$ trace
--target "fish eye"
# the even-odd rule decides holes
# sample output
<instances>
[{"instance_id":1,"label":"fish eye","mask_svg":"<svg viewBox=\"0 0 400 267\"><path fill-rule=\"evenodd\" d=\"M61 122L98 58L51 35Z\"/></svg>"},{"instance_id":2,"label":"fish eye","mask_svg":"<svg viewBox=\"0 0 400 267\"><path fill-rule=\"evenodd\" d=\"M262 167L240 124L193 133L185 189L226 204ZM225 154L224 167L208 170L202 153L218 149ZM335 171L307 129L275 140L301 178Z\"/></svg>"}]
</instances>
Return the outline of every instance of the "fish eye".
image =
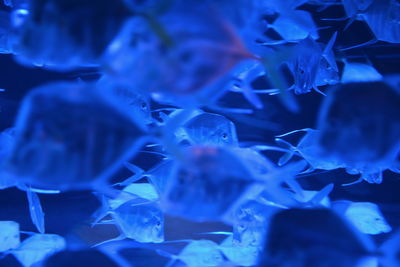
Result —
<instances>
[{"instance_id":1,"label":"fish eye","mask_svg":"<svg viewBox=\"0 0 400 267\"><path fill-rule=\"evenodd\" d=\"M229 136L225 133L223 133L222 136L223 139L227 139L228 137Z\"/></svg>"},{"instance_id":2,"label":"fish eye","mask_svg":"<svg viewBox=\"0 0 400 267\"><path fill-rule=\"evenodd\" d=\"M146 108L147 110L147 104L144 102L142 102L141 105L141 109L145 110Z\"/></svg>"},{"instance_id":3,"label":"fish eye","mask_svg":"<svg viewBox=\"0 0 400 267\"><path fill-rule=\"evenodd\" d=\"M156 224L157 226L161 226L161 222L159 220Z\"/></svg>"}]
</instances>

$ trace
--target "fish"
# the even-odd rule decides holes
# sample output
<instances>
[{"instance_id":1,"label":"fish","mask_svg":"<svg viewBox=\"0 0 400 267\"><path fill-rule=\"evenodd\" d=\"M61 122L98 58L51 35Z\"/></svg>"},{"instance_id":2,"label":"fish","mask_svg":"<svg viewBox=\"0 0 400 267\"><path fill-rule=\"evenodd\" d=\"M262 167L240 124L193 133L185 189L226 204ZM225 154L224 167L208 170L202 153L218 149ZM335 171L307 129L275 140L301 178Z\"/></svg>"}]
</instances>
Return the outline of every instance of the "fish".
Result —
<instances>
[{"instance_id":1,"label":"fish","mask_svg":"<svg viewBox=\"0 0 400 267\"><path fill-rule=\"evenodd\" d=\"M224 259L218 244L210 240L203 239L199 240L185 240L182 242L188 242L188 243L179 254L175 255L162 250L156 250L160 255L171 258L171 262L166 266L171 266L177 259L183 262L189 267L216 267L223 263Z\"/></svg>"},{"instance_id":2,"label":"fish","mask_svg":"<svg viewBox=\"0 0 400 267\"><path fill-rule=\"evenodd\" d=\"M341 266L355 266L366 257L372 256L376 248L372 240L367 236L359 232L341 216L328 209L290 209L279 211L271 220L266 235L266 240L264 248L260 256L260 260L257 266L261 267L278 266L305 266L312 261L315 266L332 266L336 265Z\"/></svg>"},{"instance_id":3,"label":"fish","mask_svg":"<svg viewBox=\"0 0 400 267\"><path fill-rule=\"evenodd\" d=\"M389 233L392 229L382 214L379 208L376 204L369 202L355 202L344 200L332 202L333 209L338 211L343 214L345 218L349 220L360 232L371 235L375 235L385 233Z\"/></svg>"},{"instance_id":4,"label":"fish","mask_svg":"<svg viewBox=\"0 0 400 267\"><path fill-rule=\"evenodd\" d=\"M10 152L5 159L4 168L5 172L17 180L42 189L65 190L84 188L102 187L116 169L120 168L127 159L137 153L140 148L145 142L148 127L139 114L129 112L126 106L113 106L96 93L98 89L94 83L67 82L50 84L34 89L25 98L16 120L15 133L15 139Z\"/></svg>"},{"instance_id":5,"label":"fish","mask_svg":"<svg viewBox=\"0 0 400 267\"><path fill-rule=\"evenodd\" d=\"M139 242L146 243L150 242L155 243L159 243L164 241L164 217L162 211L157 203L146 200L135 199L127 202L118 207L114 210L111 213L116 225L122 233L122 236L128 238L133 239Z\"/></svg>"},{"instance_id":6,"label":"fish","mask_svg":"<svg viewBox=\"0 0 400 267\"><path fill-rule=\"evenodd\" d=\"M234 241L232 235L230 235L226 238L225 238L221 244L219 244L219 248L227 259L232 263L241 266L255 266L258 260L258 257L261 250L261 245L260 247L254 246L245 246Z\"/></svg>"},{"instance_id":7,"label":"fish","mask_svg":"<svg viewBox=\"0 0 400 267\"><path fill-rule=\"evenodd\" d=\"M318 133L317 144L321 152L321 158L327 157L343 166L349 174L361 174L359 181L365 180L370 183L382 183L382 171L397 168L397 154L400 148L400 144L397 137L400 133L397 118L393 117L400 104L400 96L395 89L383 82L359 82L343 84L330 92L329 96L325 98L321 107L317 124Z\"/></svg>"},{"instance_id":8,"label":"fish","mask_svg":"<svg viewBox=\"0 0 400 267\"><path fill-rule=\"evenodd\" d=\"M294 84L293 88L296 94L302 94L310 92L313 89L320 93L318 86L329 84L333 84L338 82L338 68L332 50L336 39L337 34L335 32L323 50L319 43L315 42L310 36L303 40L293 47L297 52L295 57L286 61L294 77Z\"/></svg>"},{"instance_id":9,"label":"fish","mask_svg":"<svg viewBox=\"0 0 400 267\"><path fill-rule=\"evenodd\" d=\"M229 209L246 191L250 185L255 182L250 171L234 154L225 147L213 146L191 146L183 149L184 156L182 161L180 160L173 161L170 166L169 172L165 178L165 189L160 191L161 206L166 213L171 215L184 217L195 221L222 220L222 217Z\"/></svg>"},{"instance_id":10,"label":"fish","mask_svg":"<svg viewBox=\"0 0 400 267\"><path fill-rule=\"evenodd\" d=\"M270 205L266 205L255 200L248 200L241 205L235 210L232 239L235 244L239 246L246 247L257 247L261 248L263 244L267 226L269 220L277 211L282 209L275 206Z\"/></svg>"},{"instance_id":11,"label":"fish","mask_svg":"<svg viewBox=\"0 0 400 267\"><path fill-rule=\"evenodd\" d=\"M383 41L391 43L400 43L400 18L399 14L400 8L400 3L395 0L384 0L380 1L368 0L363 1L343 0L344 7L347 15L350 19L347 28L355 20L359 20L363 21L367 24L374 36L374 38L364 43L340 49L342 51L346 51L352 49L374 44L379 41Z\"/></svg>"},{"instance_id":12,"label":"fish","mask_svg":"<svg viewBox=\"0 0 400 267\"><path fill-rule=\"evenodd\" d=\"M29 267L37 263L42 262L46 258L66 248L66 242L64 238L58 235L54 234L34 234L23 241L20 246L10 252L24 267Z\"/></svg>"},{"instance_id":13,"label":"fish","mask_svg":"<svg viewBox=\"0 0 400 267\"><path fill-rule=\"evenodd\" d=\"M0 253L9 251L16 248L20 245L20 232L19 230L20 228L18 223L14 221L0 221Z\"/></svg>"},{"instance_id":14,"label":"fish","mask_svg":"<svg viewBox=\"0 0 400 267\"><path fill-rule=\"evenodd\" d=\"M382 81L383 77L372 65L368 64L348 62L346 60L344 67L344 68L341 79L341 83L362 82L375 82Z\"/></svg>"},{"instance_id":15,"label":"fish","mask_svg":"<svg viewBox=\"0 0 400 267\"><path fill-rule=\"evenodd\" d=\"M171 104L186 108L198 107L213 103L228 90L227 85L231 78L230 74L243 62L247 60L256 60L254 55L248 50L234 25L215 8L206 3L188 6L182 3L175 3L156 18L149 16L145 17L150 23L146 25L133 25L131 30L127 29L120 41L125 44L121 49L116 49L114 53L110 53L106 71L117 77L133 77L135 84L159 103ZM137 42L132 42L132 36L143 36L147 38L139 38ZM128 53L134 55L129 59L125 58ZM135 75L137 68L141 70L140 75ZM134 32L142 28L147 28L142 32ZM203 17L203 13L209 13L210 16ZM160 79L153 79L154 75ZM187 28L183 25L192 25Z\"/></svg>"},{"instance_id":16,"label":"fish","mask_svg":"<svg viewBox=\"0 0 400 267\"><path fill-rule=\"evenodd\" d=\"M97 247L109 242L122 240L128 238L143 243L159 243L164 241L164 216L158 201L158 196L154 189L150 189L150 194L142 194L143 186L137 187L128 186L128 188L123 191L114 199L110 199L101 194L99 197L102 203L102 207L98 210L97 210L93 216L95 219L91 226L99 224L114 224L120 231L120 235L112 239L103 241L94 246ZM138 196L128 191L138 191L134 189L138 189L142 192L137 192ZM110 214L112 219L104 221L103 219ZM143 198L138 195L150 197L150 199ZM146 189L149 189L148 185Z\"/></svg>"},{"instance_id":17,"label":"fish","mask_svg":"<svg viewBox=\"0 0 400 267\"><path fill-rule=\"evenodd\" d=\"M225 117L221 115L209 113L203 113L196 116L185 123L184 123L182 127L178 129L178 133L177 134L178 138L177 143L187 142L191 145L215 145L217 146L221 145L238 146L238 140L235 125L229 120Z\"/></svg>"},{"instance_id":18,"label":"fish","mask_svg":"<svg viewBox=\"0 0 400 267\"><path fill-rule=\"evenodd\" d=\"M272 29L276 31L282 38L284 40L288 42L300 41L310 36L311 38L315 39L319 38L318 30L312 17L310 13L306 11L302 10L291 10L280 14L271 24L267 24L267 27Z\"/></svg>"},{"instance_id":19,"label":"fish","mask_svg":"<svg viewBox=\"0 0 400 267\"><path fill-rule=\"evenodd\" d=\"M32 66L39 66L43 68L61 71L65 71L80 67L97 67L101 64L103 55L110 44L118 34L125 21L129 19L132 15L131 11L127 8L123 1L117 0L111 4L106 1L97 1L87 0L78 4L72 2L56 1L58 2L46 1L34 2L28 5L25 10L25 15L22 21L18 23L16 29L18 32L13 39L13 53L16 57L17 61L25 65ZM105 32L98 29L107 29Z\"/></svg>"},{"instance_id":20,"label":"fish","mask_svg":"<svg viewBox=\"0 0 400 267\"><path fill-rule=\"evenodd\" d=\"M140 90L139 90L133 86L120 82L111 78L112 77L103 76L97 81L97 85L99 89L99 93L104 95L103 98L107 101L109 101L111 105L116 106L120 106L125 105L127 111L129 111L137 116L140 122L148 125L154 122L153 121L151 114L150 99L145 95L140 93Z\"/></svg>"}]
</instances>

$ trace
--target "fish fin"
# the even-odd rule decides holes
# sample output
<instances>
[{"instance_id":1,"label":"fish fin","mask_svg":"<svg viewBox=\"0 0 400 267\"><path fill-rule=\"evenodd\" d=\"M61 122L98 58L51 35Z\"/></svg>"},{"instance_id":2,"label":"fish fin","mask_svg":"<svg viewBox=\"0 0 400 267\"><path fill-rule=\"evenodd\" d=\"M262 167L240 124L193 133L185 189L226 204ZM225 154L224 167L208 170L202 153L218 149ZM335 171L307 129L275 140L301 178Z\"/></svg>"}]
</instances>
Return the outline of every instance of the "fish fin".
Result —
<instances>
[{"instance_id":1,"label":"fish fin","mask_svg":"<svg viewBox=\"0 0 400 267\"><path fill-rule=\"evenodd\" d=\"M362 47L367 46L373 44L375 44L378 40L375 38L371 40L360 44L344 48L340 48L339 50L343 52L344 51L352 50L353 49Z\"/></svg>"},{"instance_id":2,"label":"fish fin","mask_svg":"<svg viewBox=\"0 0 400 267\"><path fill-rule=\"evenodd\" d=\"M20 231L21 234L31 235L29 236L37 234L36 232L26 231Z\"/></svg>"},{"instance_id":3,"label":"fish fin","mask_svg":"<svg viewBox=\"0 0 400 267\"><path fill-rule=\"evenodd\" d=\"M324 21L344 21L348 20L348 17L342 17L340 18L322 18L319 20Z\"/></svg>"},{"instance_id":4,"label":"fish fin","mask_svg":"<svg viewBox=\"0 0 400 267\"><path fill-rule=\"evenodd\" d=\"M337 38L337 32L335 32L332 36L329 41L325 47L324 51L323 52L324 55L328 54L331 50L332 50Z\"/></svg>"},{"instance_id":5,"label":"fish fin","mask_svg":"<svg viewBox=\"0 0 400 267\"><path fill-rule=\"evenodd\" d=\"M93 227L98 224L100 224L100 221L109 214L110 210L110 205L109 207L108 199L105 195L95 192L92 193L99 199L101 203L101 207L94 212L91 217L94 218L93 222L91 223L91 227Z\"/></svg>"},{"instance_id":6,"label":"fish fin","mask_svg":"<svg viewBox=\"0 0 400 267\"><path fill-rule=\"evenodd\" d=\"M244 84L241 88L243 95L256 109L262 109L264 106L260 99L251 87L246 84Z\"/></svg>"},{"instance_id":7,"label":"fish fin","mask_svg":"<svg viewBox=\"0 0 400 267\"><path fill-rule=\"evenodd\" d=\"M324 96L327 96L324 92L320 91L318 87L317 86L313 86L313 89L318 93Z\"/></svg>"},{"instance_id":8,"label":"fish fin","mask_svg":"<svg viewBox=\"0 0 400 267\"><path fill-rule=\"evenodd\" d=\"M331 67L337 72L339 71L334 56L333 51L332 53L337 37L337 32L335 32L330 39L325 47L322 55L326 60Z\"/></svg>"},{"instance_id":9,"label":"fish fin","mask_svg":"<svg viewBox=\"0 0 400 267\"><path fill-rule=\"evenodd\" d=\"M216 105L212 105L208 107L215 111L230 114L252 114L255 112L251 109L235 108L224 107Z\"/></svg>"},{"instance_id":10,"label":"fish fin","mask_svg":"<svg viewBox=\"0 0 400 267\"><path fill-rule=\"evenodd\" d=\"M259 89L252 91L256 94L261 94L276 95L280 93L280 90L278 89Z\"/></svg>"},{"instance_id":11,"label":"fish fin","mask_svg":"<svg viewBox=\"0 0 400 267\"><path fill-rule=\"evenodd\" d=\"M45 231L44 213L41 204L40 200L37 194L28 188L27 192L26 190L29 205L29 209L32 222L33 222L37 229L39 233L43 234Z\"/></svg>"},{"instance_id":12,"label":"fish fin","mask_svg":"<svg viewBox=\"0 0 400 267\"><path fill-rule=\"evenodd\" d=\"M255 150L258 151L274 151L283 152L285 153L292 152L291 150L282 148L280 147L265 145L255 145L250 147L250 148Z\"/></svg>"},{"instance_id":13,"label":"fish fin","mask_svg":"<svg viewBox=\"0 0 400 267\"><path fill-rule=\"evenodd\" d=\"M172 259L171 260L171 261L167 263L164 267L172 267L173 265L176 261L178 259L177 256L160 249L156 249L155 251L161 256L168 258Z\"/></svg>"},{"instance_id":14,"label":"fish fin","mask_svg":"<svg viewBox=\"0 0 400 267\"><path fill-rule=\"evenodd\" d=\"M310 165L308 169L300 173L300 176L301 174L303 178L303 174L305 176L309 176L307 175L310 174L314 171L315 171L315 168L314 167Z\"/></svg>"},{"instance_id":15,"label":"fish fin","mask_svg":"<svg viewBox=\"0 0 400 267\"><path fill-rule=\"evenodd\" d=\"M195 233L198 235L223 235L230 236L234 234L231 232L219 231L215 231L217 232L211 232Z\"/></svg>"},{"instance_id":16,"label":"fish fin","mask_svg":"<svg viewBox=\"0 0 400 267\"><path fill-rule=\"evenodd\" d=\"M31 191L36 193L45 194L59 194L62 192L59 190L50 190L44 189L34 188L30 188Z\"/></svg>"},{"instance_id":17,"label":"fish fin","mask_svg":"<svg viewBox=\"0 0 400 267\"><path fill-rule=\"evenodd\" d=\"M304 191L300 184L297 182L295 178L290 177L285 179L284 178L285 183L298 195L303 198L304 196L303 191Z\"/></svg>"},{"instance_id":18,"label":"fish fin","mask_svg":"<svg viewBox=\"0 0 400 267\"><path fill-rule=\"evenodd\" d=\"M282 166L288 163L290 160L294 155L294 151L290 151L292 152L285 153L278 161L278 166Z\"/></svg>"},{"instance_id":19,"label":"fish fin","mask_svg":"<svg viewBox=\"0 0 400 267\"><path fill-rule=\"evenodd\" d=\"M301 129L295 130L279 135L275 136L278 137L279 137L279 138L287 136L295 133L302 132L308 132L313 130L315 129L309 128L305 128Z\"/></svg>"},{"instance_id":20,"label":"fish fin","mask_svg":"<svg viewBox=\"0 0 400 267\"><path fill-rule=\"evenodd\" d=\"M293 145L286 141L282 139L278 138L276 138L275 141L279 144L286 146L288 150L279 160L278 162L278 166L282 166L284 165L294 156L296 149Z\"/></svg>"},{"instance_id":21,"label":"fish fin","mask_svg":"<svg viewBox=\"0 0 400 267\"><path fill-rule=\"evenodd\" d=\"M100 221L97 223L95 224L98 225L113 225L117 223L112 219L108 220L104 220Z\"/></svg>"},{"instance_id":22,"label":"fish fin","mask_svg":"<svg viewBox=\"0 0 400 267\"><path fill-rule=\"evenodd\" d=\"M334 185L332 183L327 185L312 197L312 198L309 202L309 203L316 204L320 204L325 197L329 197L328 196L332 191L334 187Z\"/></svg>"},{"instance_id":23,"label":"fish fin","mask_svg":"<svg viewBox=\"0 0 400 267\"><path fill-rule=\"evenodd\" d=\"M360 183L364 180L362 177L360 177L354 181L350 183L342 184L342 186L348 186Z\"/></svg>"},{"instance_id":24,"label":"fish fin","mask_svg":"<svg viewBox=\"0 0 400 267\"><path fill-rule=\"evenodd\" d=\"M127 162L124 163L125 167L134 174L130 177L123 181L115 184L113 185L127 186L132 183L136 182L142 178L144 177L145 171L139 167L131 163Z\"/></svg>"},{"instance_id":25,"label":"fish fin","mask_svg":"<svg viewBox=\"0 0 400 267\"><path fill-rule=\"evenodd\" d=\"M348 20L350 21L348 21L343 29L343 31L346 31L357 19L357 17L353 17Z\"/></svg>"},{"instance_id":26,"label":"fish fin","mask_svg":"<svg viewBox=\"0 0 400 267\"><path fill-rule=\"evenodd\" d=\"M111 242L120 241L125 239L126 238L125 235L121 234L120 235L114 238L107 240L103 241L92 246L92 248L95 248Z\"/></svg>"}]
</instances>

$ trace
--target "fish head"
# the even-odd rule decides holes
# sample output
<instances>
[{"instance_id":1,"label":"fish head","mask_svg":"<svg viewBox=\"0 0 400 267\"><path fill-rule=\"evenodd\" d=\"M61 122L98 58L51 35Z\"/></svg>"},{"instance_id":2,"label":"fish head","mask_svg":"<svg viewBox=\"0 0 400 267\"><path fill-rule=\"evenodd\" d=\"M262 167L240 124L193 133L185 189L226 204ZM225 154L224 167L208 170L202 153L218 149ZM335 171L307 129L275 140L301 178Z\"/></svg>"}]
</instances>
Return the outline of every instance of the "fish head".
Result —
<instances>
[{"instance_id":1,"label":"fish head","mask_svg":"<svg viewBox=\"0 0 400 267\"><path fill-rule=\"evenodd\" d=\"M151 205L145 213L139 218L138 223L138 228L140 232L141 240L136 239L137 241L142 242L155 243L159 243L164 241L164 220L162 212L159 207Z\"/></svg>"},{"instance_id":2,"label":"fish head","mask_svg":"<svg viewBox=\"0 0 400 267\"><path fill-rule=\"evenodd\" d=\"M197 116L188 122L185 126L185 130L189 138L194 144L203 145L237 145L238 143L235 125L229 120L223 116L215 114L208 113L204 113Z\"/></svg>"}]
</instances>

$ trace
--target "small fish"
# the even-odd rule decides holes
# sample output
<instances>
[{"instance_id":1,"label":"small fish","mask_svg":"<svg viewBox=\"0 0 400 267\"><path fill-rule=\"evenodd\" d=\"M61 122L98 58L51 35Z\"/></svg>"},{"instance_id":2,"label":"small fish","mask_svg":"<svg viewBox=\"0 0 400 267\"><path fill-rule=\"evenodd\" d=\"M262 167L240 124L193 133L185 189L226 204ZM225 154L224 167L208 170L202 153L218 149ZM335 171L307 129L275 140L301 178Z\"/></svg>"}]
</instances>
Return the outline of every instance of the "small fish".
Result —
<instances>
[{"instance_id":1,"label":"small fish","mask_svg":"<svg viewBox=\"0 0 400 267\"><path fill-rule=\"evenodd\" d=\"M118 237L108 240L96 245L97 246L111 241L120 240L127 238L135 240L144 243L159 243L164 241L164 216L157 202L139 198L134 198L122 204L114 209L108 209L107 213L114 219L106 222L108 223L115 224L119 229L121 233ZM102 225L102 222L98 223Z\"/></svg>"},{"instance_id":2,"label":"small fish","mask_svg":"<svg viewBox=\"0 0 400 267\"><path fill-rule=\"evenodd\" d=\"M390 232L392 229L390 225L389 225L380 211L379 207L375 204L370 202L354 202L348 201L342 200L344 201L336 201L332 203L334 209L339 209L342 214L361 232L366 234L375 235Z\"/></svg>"},{"instance_id":3,"label":"small fish","mask_svg":"<svg viewBox=\"0 0 400 267\"><path fill-rule=\"evenodd\" d=\"M221 115L209 113L203 113L196 116L185 123L180 130L180 135L178 132L178 143L186 141L191 145L226 145L237 146L238 142L235 125L228 119Z\"/></svg>"},{"instance_id":4,"label":"small fish","mask_svg":"<svg viewBox=\"0 0 400 267\"><path fill-rule=\"evenodd\" d=\"M232 235L229 235L219 246L219 248L227 259L232 263L241 266L255 266L258 260L258 257L262 248L263 247L251 246L245 246L234 241Z\"/></svg>"},{"instance_id":5,"label":"small fish","mask_svg":"<svg viewBox=\"0 0 400 267\"><path fill-rule=\"evenodd\" d=\"M342 83L361 82L373 82L380 81L384 78L383 77L373 66L369 64L357 63L351 63L346 61L344 67L341 80Z\"/></svg>"},{"instance_id":6,"label":"small fish","mask_svg":"<svg viewBox=\"0 0 400 267\"><path fill-rule=\"evenodd\" d=\"M0 253L4 252L17 248L20 244L20 238L19 225L17 222L11 221L0 221Z\"/></svg>"},{"instance_id":7,"label":"small fish","mask_svg":"<svg viewBox=\"0 0 400 267\"><path fill-rule=\"evenodd\" d=\"M19 247L11 251L11 252L21 264L25 267L30 267L42 261L46 258L66 248L66 242L63 237L53 234L34 234L26 239L21 243Z\"/></svg>"},{"instance_id":8,"label":"small fish","mask_svg":"<svg viewBox=\"0 0 400 267\"><path fill-rule=\"evenodd\" d=\"M311 88L319 92L317 86L335 83L335 75L338 71L338 68L336 64L332 50L336 39L337 33L335 33L331 38L323 50L319 43L315 42L310 36L298 43L295 47L297 50L297 55L294 61L288 61L289 67L292 71L294 76L294 89L296 94L301 94L310 92Z\"/></svg>"},{"instance_id":9,"label":"small fish","mask_svg":"<svg viewBox=\"0 0 400 267\"><path fill-rule=\"evenodd\" d=\"M318 30L310 13L306 11L302 10L290 10L279 15L276 20L266 26L273 29L281 36L283 40L290 42L303 40L309 36L314 39L319 39Z\"/></svg>"},{"instance_id":10,"label":"small fish","mask_svg":"<svg viewBox=\"0 0 400 267\"><path fill-rule=\"evenodd\" d=\"M268 220L281 208L275 207L277 206L266 205L254 200L248 200L248 201L239 206L235 211L233 227L233 242L240 246L247 247L261 247L264 241Z\"/></svg>"},{"instance_id":11,"label":"small fish","mask_svg":"<svg viewBox=\"0 0 400 267\"><path fill-rule=\"evenodd\" d=\"M166 266L172 266L175 261L179 260L185 263L189 267L216 267L221 265L224 261L223 255L222 255L218 244L212 241L203 239L201 240L188 240L189 244L185 246L183 250L177 255L174 255L161 250L157 251L162 255L170 258L173 260Z\"/></svg>"}]
</instances>

